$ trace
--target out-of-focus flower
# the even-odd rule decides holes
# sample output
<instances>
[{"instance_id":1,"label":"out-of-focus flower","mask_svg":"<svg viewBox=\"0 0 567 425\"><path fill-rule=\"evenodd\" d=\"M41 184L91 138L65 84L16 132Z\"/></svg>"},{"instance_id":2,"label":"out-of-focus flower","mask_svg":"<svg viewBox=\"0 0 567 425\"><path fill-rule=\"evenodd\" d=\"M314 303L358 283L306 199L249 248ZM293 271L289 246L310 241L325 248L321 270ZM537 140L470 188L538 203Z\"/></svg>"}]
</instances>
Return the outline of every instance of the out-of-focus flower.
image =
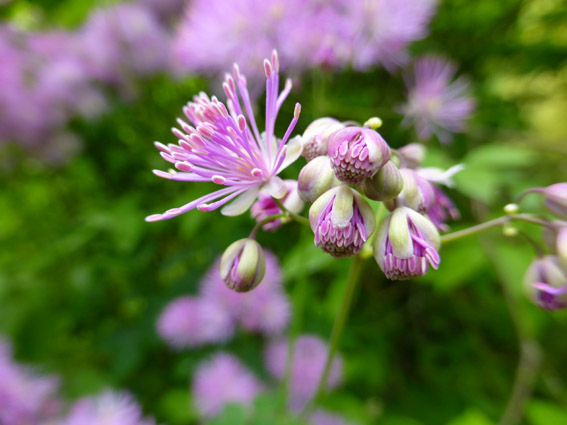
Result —
<instances>
[{"instance_id":1,"label":"out-of-focus flower","mask_svg":"<svg viewBox=\"0 0 567 425\"><path fill-rule=\"evenodd\" d=\"M313 425L348 425L349 422L346 421L345 418L339 415L325 410L319 409L312 414L309 419L309 423Z\"/></svg>"},{"instance_id":2,"label":"out-of-focus flower","mask_svg":"<svg viewBox=\"0 0 567 425\"><path fill-rule=\"evenodd\" d=\"M237 293L227 288L220 275L219 266L219 261L215 262L202 280L200 291L203 298L208 299L221 305L230 315L233 321L249 331L262 333L268 336L280 335L286 328L290 318L290 305L282 286L282 275L277 259L271 252L265 250L265 274L262 284L249 293Z\"/></svg>"},{"instance_id":3,"label":"out-of-focus flower","mask_svg":"<svg viewBox=\"0 0 567 425\"><path fill-rule=\"evenodd\" d=\"M144 418L142 410L132 396L126 393L107 390L98 396L92 397L87 397L79 400L73 405L68 416L62 422L63 425L152 425L156 424L152 419Z\"/></svg>"},{"instance_id":4,"label":"out-of-focus flower","mask_svg":"<svg viewBox=\"0 0 567 425\"><path fill-rule=\"evenodd\" d=\"M309 219L311 228L315 235L314 242L317 247L337 258L355 255L360 251L367 238L373 233L376 223L372 209L366 200L357 192L344 184L326 192L315 201L309 211Z\"/></svg>"},{"instance_id":5,"label":"out-of-focus flower","mask_svg":"<svg viewBox=\"0 0 567 425\"><path fill-rule=\"evenodd\" d=\"M426 153L426 149L424 145L419 143L411 143L398 149L398 153L403 157L404 162L401 167L406 167L411 169L415 169L419 167L422 163L425 157Z\"/></svg>"},{"instance_id":6,"label":"out-of-focus flower","mask_svg":"<svg viewBox=\"0 0 567 425\"><path fill-rule=\"evenodd\" d=\"M251 208L251 216L259 222L272 215L278 214L282 212L280 208L272 197L268 194L260 192L259 195L259 200L254 203ZM282 199L280 200L286 209L293 213L298 214L304 209L304 203L298 192L298 183L294 180L284 180L286 187L286 193ZM266 231L277 230L282 225L289 221L289 218L279 218L266 223L261 227Z\"/></svg>"},{"instance_id":7,"label":"out-of-focus flower","mask_svg":"<svg viewBox=\"0 0 567 425\"><path fill-rule=\"evenodd\" d=\"M567 271L561 267L559 260L556 256L547 255L536 259L532 262L525 275L524 280L524 288L529 300L543 309L548 310L554 310L567 308Z\"/></svg>"},{"instance_id":8,"label":"out-of-focus flower","mask_svg":"<svg viewBox=\"0 0 567 425\"><path fill-rule=\"evenodd\" d=\"M222 304L212 299L186 296L178 298L169 304L161 314L157 322L157 329L161 337L171 346L178 349L186 347L197 347L209 343L218 343L227 341L233 334L235 325L230 312L226 310Z\"/></svg>"},{"instance_id":9,"label":"out-of-focus flower","mask_svg":"<svg viewBox=\"0 0 567 425\"><path fill-rule=\"evenodd\" d=\"M391 150L380 134L373 130L368 128L354 127L346 127L331 134L328 141L328 154L331 159L331 165L336 177L342 182L356 186L361 185L365 179L373 177L379 170L383 166L388 162L391 156Z\"/></svg>"},{"instance_id":10,"label":"out-of-focus flower","mask_svg":"<svg viewBox=\"0 0 567 425\"><path fill-rule=\"evenodd\" d=\"M409 43L421 39L427 35L429 22L434 13L436 6L436 1L432 0L366 0L354 3L348 1L346 11L346 23L351 34L349 41L352 48L352 61L355 69L365 70L380 63L390 70L406 62L408 58L406 48Z\"/></svg>"},{"instance_id":11,"label":"out-of-focus flower","mask_svg":"<svg viewBox=\"0 0 567 425\"><path fill-rule=\"evenodd\" d=\"M378 264L388 279L397 280L407 279L427 274L430 264L435 270L439 267L440 259L438 252L440 245L440 238L437 230L431 221L412 209L405 207L399 207L379 224L374 243L374 256Z\"/></svg>"},{"instance_id":12,"label":"out-of-focus flower","mask_svg":"<svg viewBox=\"0 0 567 425\"><path fill-rule=\"evenodd\" d=\"M306 129L302 136L302 143L303 147L302 156L309 162L315 158L327 154L327 143L330 135L334 132L345 127L345 125L334 118L324 117L313 121Z\"/></svg>"},{"instance_id":13,"label":"out-of-focus flower","mask_svg":"<svg viewBox=\"0 0 567 425\"><path fill-rule=\"evenodd\" d=\"M475 109L475 102L470 93L468 81L462 76L452 82L456 72L456 67L451 63L441 58L433 57L424 57L416 60L413 74L407 74L405 79L408 90L407 102L399 108L405 116L402 124L407 125L413 124L420 139L427 140L435 133L441 142L446 143L452 141L452 133L464 132L466 122Z\"/></svg>"},{"instance_id":14,"label":"out-of-focus flower","mask_svg":"<svg viewBox=\"0 0 567 425\"><path fill-rule=\"evenodd\" d=\"M311 335L303 335L295 339L289 384L290 398L290 407L295 410L300 410L315 393L325 365L328 348L324 341L319 337ZM268 371L279 381L285 377L288 351L288 339L282 339L269 344L265 352L265 360ZM338 387L342 379L342 359L339 355L334 357L327 382L327 389Z\"/></svg>"},{"instance_id":15,"label":"out-of-focus flower","mask_svg":"<svg viewBox=\"0 0 567 425\"><path fill-rule=\"evenodd\" d=\"M227 287L237 292L248 292L255 288L262 281L265 271L265 258L263 250L256 240L247 238L235 242L226 249L221 258L220 265L220 274Z\"/></svg>"},{"instance_id":16,"label":"out-of-focus flower","mask_svg":"<svg viewBox=\"0 0 567 425\"><path fill-rule=\"evenodd\" d=\"M545 204L551 213L564 220L567 220L567 183L558 183L545 187L540 187L527 190L522 196L522 198L525 194L533 192L542 194L544 196Z\"/></svg>"},{"instance_id":17,"label":"out-of-focus flower","mask_svg":"<svg viewBox=\"0 0 567 425\"><path fill-rule=\"evenodd\" d=\"M312 203L324 193L341 183L337 179L331 166L330 158L325 155L314 158L303 167L298 177L298 186L299 196L306 202Z\"/></svg>"},{"instance_id":18,"label":"out-of-focus flower","mask_svg":"<svg viewBox=\"0 0 567 425\"><path fill-rule=\"evenodd\" d=\"M392 161L388 161L372 178L365 180L361 188L365 196L376 201L388 201L393 199L399 195L404 186L404 182L403 175Z\"/></svg>"},{"instance_id":19,"label":"out-of-focus flower","mask_svg":"<svg viewBox=\"0 0 567 425\"><path fill-rule=\"evenodd\" d=\"M12 360L10 346L0 338L0 424L25 425L37 423L56 415L60 406L56 393L58 388L58 378L47 376L41 377L17 364Z\"/></svg>"},{"instance_id":20,"label":"out-of-focus flower","mask_svg":"<svg viewBox=\"0 0 567 425\"><path fill-rule=\"evenodd\" d=\"M300 105L296 105L294 117L282 139L278 141L274 134L274 126L279 109L291 89L290 82L278 97L279 67L277 54L274 50L271 61L265 60L264 65L266 76L266 116L265 133L260 135L253 114L245 77L241 75L237 65L234 69L234 79L228 75L223 86L228 98L228 109L214 97L210 100L204 92L182 109L195 128L181 120L177 120L183 131L174 128L173 133L180 139L178 145L155 143L164 158L182 172L166 172L155 170L155 175L172 180L197 182L210 181L226 187L179 207L147 217L146 221L156 221L172 218L195 208L205 211L211 211L236 198L233 202L222 209L222 213L229 216L242 214L253 204L261 187L271 196L280 199L286 194L286 186L277 174L298 158L301 152L301 145L297 139L286 145L299 117ZM243 112L240 97L244 108Z\"/></svg>"},{"instance_id":21,"label":"out-of-focus flower","mask_svg":"<svg viewBox=\"0 0 567 425\"><path fill-rule=\"evenodd\" d=\"M201 417L210 418L219 413L226 404L235 403L249 405L262 389L262 385L254 375L235 357L226 353L219 353L209 360L198 366L191 386L195 402L195 406Z\"/></svg>"}]
</instances>

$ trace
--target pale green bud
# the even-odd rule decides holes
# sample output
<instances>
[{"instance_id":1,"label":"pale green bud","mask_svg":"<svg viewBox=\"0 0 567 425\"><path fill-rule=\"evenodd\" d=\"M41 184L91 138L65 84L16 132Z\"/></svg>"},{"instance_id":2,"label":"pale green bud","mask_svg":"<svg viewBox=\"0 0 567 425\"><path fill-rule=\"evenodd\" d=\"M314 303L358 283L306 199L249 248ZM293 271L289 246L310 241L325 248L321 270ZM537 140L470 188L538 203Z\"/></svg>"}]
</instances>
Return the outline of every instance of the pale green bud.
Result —
<instances>
[{"instance_id":1,"label":"pale green bud","mask_svg":"<svg viewBox=\"0 0 567 425\"><path fill-rule=\"evenodd\" d=\"M404 181L401 173L392 161L388 161L372 178L366 180L361 187L363 194L371 199L378 201L385 201L394 199L403 190Z\"/></svg>"},{"instance_id":2,"label":"pale green bud","mask_svg":"<svg viewBox=\"0 0 567 425\"><path fill-rule=\"evenodd\" d=\"M262 281L265 271L265 258L263 250L256 240L246 238L237 241L232 244L226 249L221 258L220 267L221 278L229 288L237 292L247 292L253 289Z\"/></svg>"},{"instance_id":3,"label":"pale green bud","mask_svg":"<svg viewBox=\"0 0 567 425\"><path fill-rule=\"evenodd\" d=\"M340 184L331 167L329 156L320 156L315 158L306 164L301 171L298 178L298 187L299 197L306 202L312 203L324 193L330 189Z\"/></svg>"}]
</instances>

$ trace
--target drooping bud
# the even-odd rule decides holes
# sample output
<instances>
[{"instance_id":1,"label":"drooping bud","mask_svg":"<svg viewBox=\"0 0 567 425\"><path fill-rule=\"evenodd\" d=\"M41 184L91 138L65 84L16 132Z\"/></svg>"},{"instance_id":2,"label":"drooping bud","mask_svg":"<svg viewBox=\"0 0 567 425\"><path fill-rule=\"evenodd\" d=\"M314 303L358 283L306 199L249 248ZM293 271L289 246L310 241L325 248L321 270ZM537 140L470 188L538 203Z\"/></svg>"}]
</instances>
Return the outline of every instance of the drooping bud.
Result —
<instances>
[{"instance_id":1,"label":"drooping bud","mask_svg":"<svg viewBox=\"0 0 567 425\"><path fill-rule=\"evenodd\" d=\"M306 202L312 203L324 193L333 187L337 186L341 183L336 178L332 169L329 157L325 155L315 158L306 164L300 172L298 179L298 185L299 197Z\"/></svg>"},{"instance_id":2,"label":"drooping bud","mask_svg":"<svg viewBox=\"0 0 567 425\"><path fill-rule=\"evenodd\" d=\"M341 185L326 192L315 201L309 210L309 219L311 227L315 235L315 245L335 257L347 257L359 253L364 243L373 232L375 228L375 219L372 209L366 200L356 191L345 185Z\"/></svg>"},{"instance_id":3,"label":"drooping bud","mask_svg":"<svg viewBox=\"0 0 567 425\"><path fill-rule=\"evenodd\" d=\"M269 193L260 192L258 201L253 204L251 208L251 216L259 222L272 215L278 214L282 212L280 208ZM297 181L293 180L284 180L286 191L284 196L280 200L286 209L293 213L298 214L304 209L304 203L299 197ZM276 230L282 225L289 221L289 218L278 218L265 223L262 227L263 230L268 231Z\"/></svg>"},{"instance_id":4,"label":"drooping bud","mask_svg":"<svg viewBox=\"0 0 567 425\"><path fill-rule=\"evenodd\" d=\"M354 127L348 127L335 132L329 137L328 146L328 153L331 160L331 164L337 178L342 182L356 186L360 185L368 178L372 177L390 160L391 154L391 150L380 134L373 130L368 128Z\"/></svg>"},{"instance_id":5,"label":"drooping bud","mask_svg":"<svg viewBox=\"0 0 567 425\"><path fill-rule=\"evenodd\" d=\"M421 213L425 213L429 211L433 205L435 198L435 194L433 185L414 171L409 169L401 169L399 171L403 180L403 189L394 200L386 204L390 210L404 206L412 209Z\"/></svg>"},{"instance_id":6,"label":"drooping bud","mask_svg":"<svg viewBox=\"0 0 567 425\"><path fill-rule=\"evenodd\" d=\"M378 264L388 279L397 280L407 279L424 275L428 272L430 264L435 270L439 267L440 259L438 252L440 241L439 233L431 221L417 212L407 207L400 207L382 221L378 228L374 243L374 256Z\"/></svg>"},{"instance_id":7,"label":"drooping bud","mask_svg":"<svg viewBox=\"0 0 567 425\"><path fill-rule=\"evenodd\" d=\"M550 210L551 213L562 219L567 220L567 183L558 183L542 188L534 188L525 192L523 196L527 193L534 192L539 193L544 195L546 207Z\"/></svg>"},{"instance_id":8,"label":"drooping bud","mask_svg":"<svg viewBox=\"0 0 567 425\"><path fill-rule=\"evenodd\" d=\"M326 155L328 138L332 133L345 127L346 126L334 118L324 117L313 121L306 129L302 137L302 143L303 147L302 156L304 156L308 162L319 156Z\"/></svg>"},{"instance_id":9,"label":"drooping bud","mask_svg":"<svg viewBox=\"0 0 567 425\"><path fill-rule=\"evenodd\" d=\"M446 222L450 220L456 220L460 219L460 212L452 201L445 193L442 189L435 185L432 185L434 193L434 200L431 207L427 213L428 218L430 219L439 231L446 232L450 229Z\"/></svg>"},{"instance_id":10,"label":"drooping bud","mask_svg":"<svg viewBox=\"0 0 567 425\"><path fill-rule=\"evenodd\" d=\"M532 262L525 275L524 280L524 289L529 300L541 308L547 310L555 310L567 307L567 274L561 267L556 256L547 255L536 259Z\"/></svg>"},{"instance_id":11,"label":"drooping bud","mask_svg":"<svg viewBox=\"0 0 567 425\"><path fill-rule=\"evenodd\" d=\"M422 163L425 157L426 149L424 145L419 143L411 143L397 150L402 157L405 162L405 167L412 169L419 167Z\"/></svg>"},{"instance_id":12,"label":"drooping bud","mask_svg":"<svg viewBox=\"0 0 567 425\"><path fill-rule=\"evenodd\" d=\"M265 271L265 257L262 247L253 239L246 238L237 241L232 244L226 249L221 258L220 265L220 274L227 287L237 292L247 292L253 289L262 281Z\"/></svg>"},{"instance_id":13,"label":"drooping bud","mask_svg":"<svg viewBox=\"0 0 567 425\"><path fill-rule=\"evenodd\" d=\"M380 201L386 201L394 199L402 191L404 182L402 175L396 166L392 161L388 161L372 178L365 180L361 188L364 195L373 200Z\"/></svg>"}]
</instances>

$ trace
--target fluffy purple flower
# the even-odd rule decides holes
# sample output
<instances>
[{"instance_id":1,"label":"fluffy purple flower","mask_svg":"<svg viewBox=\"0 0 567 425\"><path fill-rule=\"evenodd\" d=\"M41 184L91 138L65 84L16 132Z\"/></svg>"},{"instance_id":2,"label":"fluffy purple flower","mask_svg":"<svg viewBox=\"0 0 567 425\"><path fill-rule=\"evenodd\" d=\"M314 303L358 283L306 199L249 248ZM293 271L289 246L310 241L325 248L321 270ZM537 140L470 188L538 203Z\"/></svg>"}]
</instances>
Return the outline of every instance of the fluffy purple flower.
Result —
<instances>
[{"instance_id":1,"label":"fluffy purple flower","mask_svg":"<svg viewBox=\"0 0 567 425\"><path fill-rule=\"evenodd\" d=\"M388 279L397 280L407 279L424 275L428 272L430 264L435 270L439 267L440 259L438 252L440 245L440 238L437 230L431 221L417 212L407 207L398 207L379 225L374 242L374 256L378 264Z\"/></svg>"},{"instance_id":2,"label":"fluffy purple flower","mask_svg":"<svg viewBox=\"0 0 567 425\"><path fill-rule=\"evenodd\" d=\"M249 406L262 389L262 385L254 375L235 357L226 353L220 353L198 366L191 387L194 396L195 406L202 418L210 418L219 413L226 404L235 403Z\"/></svg>"},{"instance_id":3,"label":"fluffy purple flower","mask_svg":"<svg viewBox=\"0 0 567 425\"><path fill-rule=\"evenodd\" d=\"M227 341L234 333L234 323L229 311L221 304L212 299L192 297L180 297L169 304L161 314L157 323L157 329L161 337L171 346L178 349L186 347L197 347L209 343L218 343Z\"/></svg>"},{"instance_id":4,"label":"fluffy purple flower","mask_svg":"<svg viewBox=\"0 0 567 425\"><path fill-rule=\"evenodd\" d=\"M68 415L62 423L64 425L153 425L156 423L151 419L144 418L142 410L133 397L126 393L120 393L107 390L98 396L92 397L87 397L79 400L73 405Z\"/></svg>"},{"instance_id":5,"label":"fluffy purple flower","mask_svg":"<svg viewBox=\"0 0 567 425\"><path fill-rule=\"evenodd\" d=\"M352 3L348 3L346 24L350 30L350 41L353 56L352 61L355 69L365 70L380 63L390 70L406 62L408 58L406 48L409 43L421 39L427 35L429 22L435 11L436 1L432 0L368 0Z\"/></svg>"},{"instance_id":6,"label":"fluffy purple flower","mask_svg":"<svg viewBox=\"0 0 567 425\"><path fill-rule=\"evenodd\" d=\"M251 216L259 222L272 215L278 214L282 212L281 210L272 197L268 194L260 192L259 196L259 200L254 203L251 208ZM299 214L302 210L304 206L304 203L299 196L298 189L298 183L294 180L284 180L286 187L286 193L281 200L282 203L287 210L293 213ZM262 226L263 230L268 231L276 230L288 221L290 219L282 218L276 219L266 223Z\"/></svg>"},{"instance_id":7,"label":"fluffy purple flower","mask_svg":"<svg viewBox=\"0 0 567 425\"><path fill-rule=\"evenodd\" d=\"M36 423L54 416L59 411L59 402L56 395L58 387L58 380L54 377L46 376L42 377L15 363L12 359L9 345L0 339L0 424L25 425Z\"/></svg>"},{"instance_id":8,"label":"fluffy purple flower","mask_svg":"<svg viewBox=\"0 0 567 425\"><path fill-rule=\"evenodd\" d=\"M475 109L475 100L470 96L469 83L463 76L453 81L456 71L455 65L441 58L433 57L423 57L415 61L413 74L407 74L405 79L408 90L407 102L400 107L400 111L406 115L402 124L407 125L414 124L419 139L426 140L436 134L441 141L445 143L452 141L452 133L464 132L466 122Z\"/></svg>"},{"instance_id":9,"label":"fluffy purple flower","mask_svg":"<svg viewBox=\"0 0 567 425\"><path fill-rule=\"evenodd\" d=\"M524 277L524 288L529 299L535 304L545 310L554 310L567 308L567 271L561 266L560 262L556 256L546 255L535 259L529 267Z\"/></svg>"},{"instance_id":10,"label":"fluffy purple flower","mask_svg":"<svg viewBox=\"0 0 567 425\"><path fill-rule=\"evenodd\" d=\"M247 293L238 293L228 289L221 277L219 269L219 261L215 262L201 282L201 296L219 304L230 316L233 321L249 331L262 333L268 336L281 334L287 327L290 317L290 305L282 286L282 279L281 272L276 256L269 251L265 251L265 274L261 285Z\"/></svg>"},{"instance_id":11,"label":"fluffy purple flower","mask_svg":"<svg viewBox=\"0 0 567 425\"><path fill-rule=\"evenodd\" d=\"M373 210L361 194L342 183L341 186L328 190L313 203L309 211L309 219L311 228L314 233L314 242L317 247L337 258L355 255L359 252L369 236L373 233L376 223Z\"/></svg>"},{"instance_id":12,"label":"fluffy purple flower","mask_svg":"<svg viewBox=\"0 0 567 425\"><path fill-rule=\"evenodd\" d=\"M223 86L228 99L228 108L215 97L211 99L203 92L182 109L195 128L181 120L177 120L183 131L174 128L172 133L179 138L179 145L155 143L163 158L182 172L166 172L155 170L156 175L171 180L197 182L213 182L225 187L180 207L147 217L146 221L156 221L172 218L195 208L205 211L214 210L234 199L232 203L222 208L222 213L229 216L243 214L256 199L261 188L271 196L280 199L286 194L286 186L277 174L298 158L302 146L298 141L285 145L299 118L300 104L296 105L294 117L282 139L278 140L274 134L274 126L279 109L291 89L290 82L278 97L279 67L277 54L274 50L271 61L265 60L264 67L266 78L266 112L265 133L260 134L253 115L245 77L241 75L238 66L234 66L234 79L228 75Z\"/></svg>"},{"instance_id":13,"label":"fluffy purple flower","mask_svg":"<svg viewBox=\"0 0 567 425\"><path fill-rule=\"evenodd\" d=\"M295 340L289 385L290 397L290 407L295 410L300 410L315 393L325 365L328 348L324 341L320 337L309 335L302 335ZM268 370L277 380L281 380L285 377L288 352L288 339L282 339L269 344L265 352L265 362ZM343 364L341 356L336 356L333 361L327 382L327 389L335 388L341 383L343 372Z\"/></svg>"}]
</instances>

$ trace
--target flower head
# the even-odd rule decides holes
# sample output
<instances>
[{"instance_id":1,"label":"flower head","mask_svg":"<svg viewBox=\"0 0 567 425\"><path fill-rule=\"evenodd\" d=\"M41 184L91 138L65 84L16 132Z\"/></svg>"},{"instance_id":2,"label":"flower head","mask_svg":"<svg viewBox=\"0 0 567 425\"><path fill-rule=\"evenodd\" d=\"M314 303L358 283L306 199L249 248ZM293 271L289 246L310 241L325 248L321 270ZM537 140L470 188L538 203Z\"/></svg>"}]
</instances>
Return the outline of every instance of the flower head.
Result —
<instances>
[{"instance_id":1,"label":"flower head","mask_svg":"<svg viewBox=\"0 0 567 425\"><path fill-rule=\"evenodd\" d=\"M315 235L314 241L316 246L335 257L353 256L358 253L367 239L373 232L376 224L373 212L367 201L358 192L343 184L326 192L315 201L309 211L309 219L311 228Z\"/></svg>"},{"instance_id":2,"label":"flower head","mask_svg":"<svg viewBox=\"0 0 567 425\"><path fill-rule=\"evenodd\" d=\"M330 135L334 132L345 127L345 125L334 118L328 117L324 117L313 121L306 129L302 136L303 149L302 154L308 162L319 156L327 154L327 145Z\"/></svg>"},{"instance_id":3,"label":"flower head","mask_svg":"<svg viewBox=\"0 0 567 425\"><path fill-rule=\"evenodd\" d=\"M417 60L414 65L414 73L406 76L406 84L408 88L408 95L407 102L399 108L405 115L403 123L407 125L413 124L420 139L427 140L435 133L442 142L450 142L452 138L451 133L456 133L464 131L466 122L475 109L475 102L469 93L469 82L462 77L452 82L456 71L455 65L440 58L432 57L425 57Z\"/></svg>"},{"instance_id":4,"label":"flower head","mask_svg":"<svg viewBox=\"0 0 567 425\"><path fill-rule=\"evenodd\" d=\"M274 126L279 109L291 89L290 81L278 97L279 71L278 55L274 50L271 61L265 60L264 67L266 78L266 114L265 133L260 134L253 115L245 77L241 75L238 66L234 66L234 78L227 75L223 86L228 99L227 107L215 97L210 98L203 92L182 109L193 126L180 119L178 121L183 131L173 128L173 134L179 138L179 143L166 145L155 143L163 158L174 165L180 172L173 171L167 172L155 170L156 175L171 180L195 182L212 182L225 187L180 207L147 217L145 221L157 221L171 218L196 208L202 211L214 210L234 199L232 203L224 207L221 212L229 216L242 214L251 206L262 187L270 196L280 199L286 194L286 186L277 174L298 158L302 147L297 139L288 145L287 141L297 122L301 105L296 105L293 118L282 140L277 139L274 134Z\"/></svg>"},{"instance_id":5,"label":"flower head","mask_svg":"<svg viewBox=\"0 0 567 425\"><path fill-rule=\"evenodd\" d=\"M374 242L374 256L378 264L388 279L397 280L407 279L427 274L430 264L436 270L441 260L437 251L440 245L440 240L438 232L432 222L417 212L407 207L399 207L380 224Z\"/></svg>"},{"instance_id":6,"label":"flower head","mask_svg":"<svg viewBox=\"0 0 567 425\"><path fill-rule=\"evenodd\" d=\"M219 353L198 367L191 386L195 401L195 405L201 417L210 418L219 413L226 404L235 403L249 405L262 389L262 385L254 375L235 357L226 353Z\"/></svg>"},{"instance_id":7,"label":"flower head","mask_svg":"<svg viewBox=\"0 0 567 425\"><path fill-rule=\"evenodd\" d=\"M299 410L315 393L324 368L328 348L324 341L317 336L309 335L302 335L295 340L289 386L290 392L290 404L293 409ZM279 381L284 378L286 370L288 347L287 338L270 343L265 352L265 360L268 371ZM333 361L327 383L327 388L336 388L342 380L342 360L341 356L336 356Z\"/></svg>"},{"instance_id":8,"label":"flower head","mask_svg":"<svg viewBox=\"0 0 567 425\"><path fill-rule=\"evenodd\" d=\"M554 310L567 308L567 272L560 264L559 260L556 256L546 255L535 259L529 267L524 277L524 288L528 297L533 303L546 310Z\"/></svg>"}]
</instances>

